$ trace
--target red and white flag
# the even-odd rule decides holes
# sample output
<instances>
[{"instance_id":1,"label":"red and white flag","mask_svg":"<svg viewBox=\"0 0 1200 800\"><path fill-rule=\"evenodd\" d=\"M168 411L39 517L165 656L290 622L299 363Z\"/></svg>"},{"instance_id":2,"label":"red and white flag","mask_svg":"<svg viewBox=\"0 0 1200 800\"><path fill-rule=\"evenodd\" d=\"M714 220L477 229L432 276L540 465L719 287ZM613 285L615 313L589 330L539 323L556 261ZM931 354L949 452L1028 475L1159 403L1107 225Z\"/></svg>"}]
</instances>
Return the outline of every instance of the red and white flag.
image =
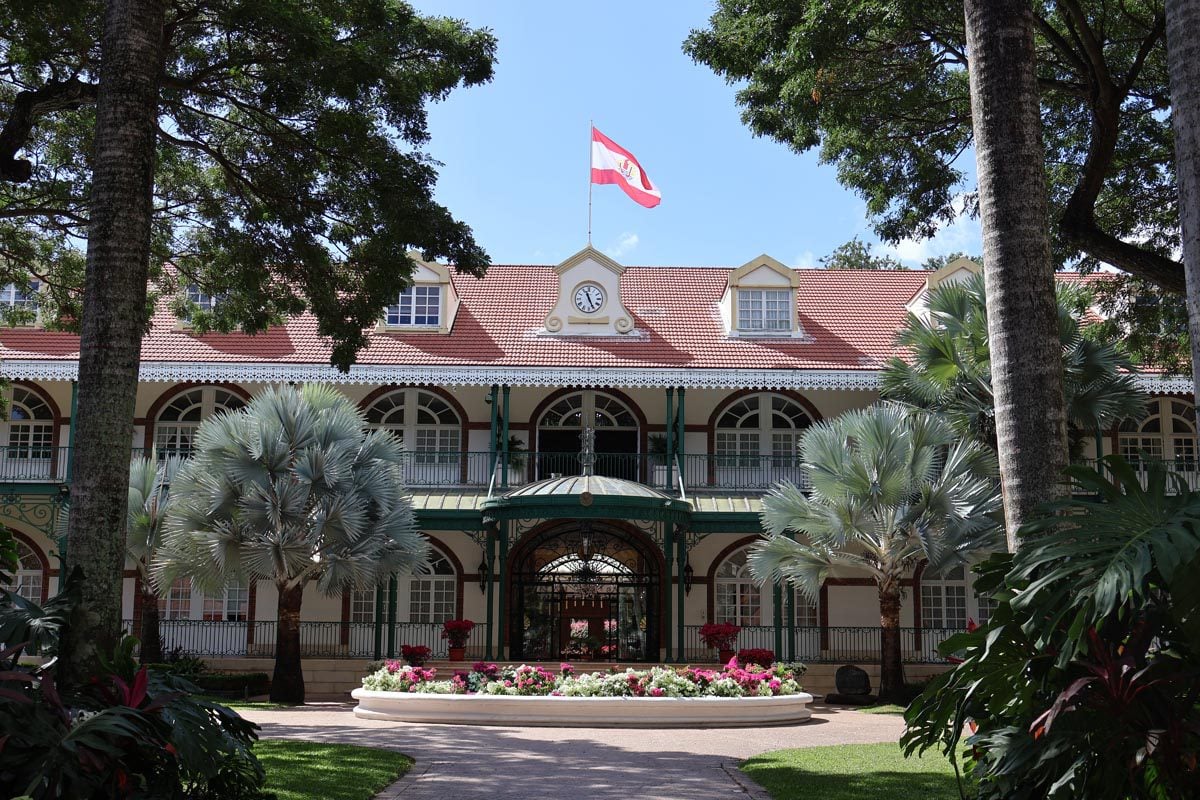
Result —
<instances>
[{"instance_id":1,"label":"red and white flag","mask_svg":"<svg viewBox=\"0 0 1200 800\"><path fill-rule=\"evenodd\" d=\"M657 206L661 200L661 192L650 180L634 156L593 127L591 143L591 182L597 184L616 184L633 200L644 207L651 208Z\"/></svg>"}]
</instances>

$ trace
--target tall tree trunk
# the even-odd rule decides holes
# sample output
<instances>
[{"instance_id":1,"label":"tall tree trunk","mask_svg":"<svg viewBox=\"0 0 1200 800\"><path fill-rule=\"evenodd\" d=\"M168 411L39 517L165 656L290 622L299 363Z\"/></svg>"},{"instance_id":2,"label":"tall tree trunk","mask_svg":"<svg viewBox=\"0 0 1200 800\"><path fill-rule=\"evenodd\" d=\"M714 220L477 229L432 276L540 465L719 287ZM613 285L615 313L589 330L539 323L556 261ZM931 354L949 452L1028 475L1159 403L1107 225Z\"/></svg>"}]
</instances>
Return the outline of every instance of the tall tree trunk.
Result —
<instances>
[{"instance_id":1,"label":"tall tree trunk","mask_svg":"<svg viewBox=\"0 0 1200 800\"><path fill-rule=\"evenodd\" d=\"M67 559L85 571L81 606L65 633L60 673L67 683L80 684L98 665L99 655L111 653L120 632L128 478L141 341L145 324L159 76L161 71L164 0L108 0L102 30L100 82L97 106L85 286L80 338L79 389L75 437Z\"/></svg>"},{"instance_id":2,"label":"tall tree trunk","mask_svg":"<svg viewBox=\"0 0 1200 800\"><path fill-rule=\"evenodd\" d=\"M163 659L158 600L158 595L143 584L143 590L141 594L141 609L142 615L140 629L140 660L142 664L161 663Z\"/></svg>"},{"instance_id":3,"label":"tall tree trunk","mask_svg":"<svg viewBox=\"0 0 1200 800\"><path fill-rule=\"evenodd\" d=\"M1192 357L1193 391L1197 406L1200 406L1200 38L1196 35L1200 27L1200 3L1195 0L1167 0L1166 5L1168 60L1176 160L1188 320Z\"/></svg>"},{"instance_id":4,"label":"tall tree trunk","mask_svg":"<svg viewBox=\"0 0 1200 800\"><path fill-rule=\"evenodd\" d=\"M880 585L878 594L880 611L881 643L881 662L879 695L881 699L897 699L902 696L904 685L904 677L899 626L901 605L900 590L897 584Z\"/></svg>"},{"instance_id":5,"label":"tall tree trunk","mask_svg":"<svg viewBox=\"0 0 1200 800\"><path fill-rule=\"evenodd\" d=\"M283 582L277 582L278 596L275 663L269 699L274 702L294 704L303 704L305 700L305 689L302 667L300 640L300 617L303 587L287 588Z\"/></svg>"},{"instance_id":6,"label":"tall tree trunk","mask_svg":"<svg viewBox=\"0 0 1200 800\"><path fill-rule=\"evenodd\" d=\"M1040 503L1063 494L1062 471L1068 459L1061 347L1058 339L1054 273L1048 231L1047 187L1036 81L1032 9L1027 0L964 0L971 100L982 228L989 336L999 458L1009 550L1017 549L1016 531Z\"/></svg>"}]
</instances>

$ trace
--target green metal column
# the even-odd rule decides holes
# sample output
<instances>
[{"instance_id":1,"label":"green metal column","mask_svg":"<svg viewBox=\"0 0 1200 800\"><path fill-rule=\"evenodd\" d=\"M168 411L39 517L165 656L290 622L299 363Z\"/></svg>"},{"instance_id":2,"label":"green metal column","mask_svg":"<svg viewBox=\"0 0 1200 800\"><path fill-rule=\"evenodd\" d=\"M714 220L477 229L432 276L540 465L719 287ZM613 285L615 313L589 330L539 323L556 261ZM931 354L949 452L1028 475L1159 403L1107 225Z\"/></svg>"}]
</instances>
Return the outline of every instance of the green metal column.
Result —
<instances>
[{"instance_id":1,"label":"green metal column","mask_svg":"<svg viewBox=\"0 0 1200 800\"><path fill-rule=\"evenodd\" d=\"M687 553L687 539L686 532L681 528L678 532L676 539L676 581L677 618L676 629L676 660L682 663L685 659L685 644L684 640L685 620L685 572Z\"/></svg>"},{"instance_id":2,"label":"green metal column","mask_svg":"<svg viewBox=\"0 0 1200 800\"><path fill-rule=\"evenodd\" d=\"M666 411L665 416L666 438L666 453L665 462L667 466L667 482L666 489L670 490L674 484L672 476L675 465L675 445L673 412L674 394L674 387L666 387Z\"/></svg>"},{"instance_id":3,"label":"green metal column","mask_svg":"<svg viewBox=\"0 0 1200 800\"><path fill-rule=\"evenodd\" d=\"M506 520L500 523L498 531L499 539L499 563L497 580L499 580L498 627L499 632L498 643L498 651L501 658L507 658L507 629L508 625L507 602L507 572L508 528L510 522ZM507 418L507 402L505 402L505 409Z\"/></svg>"},{"instance_id":4,"label":"green metal column","mask_svg":"<svg viewBox=\"0 0 1200 800\"><path fill-rule=\"evenodd\" d=\"M677 393L678 404L677 411L677 423L676 442L677 452L680 474L686 476L686 459L685 436L686 429L685 420L685 388L679 387Z\"/></svg>"},{"instance_id":5,"label":"green metal column","mask_svg":"<svg viewBox=\"0 0 1200 800\"><path fill-rule=\"evenodd\" d=\"M493 556L495 539L494 528L490 525L485 530L485 549L484 562L488 568L487 584L486 589L487 619L488 627L485 651L485 659L489 660L493 658L493 640L497 637L498 629L494 613L494 591L496 572Z\"/></svg>"},{"instance_id":6,"label":"green metal column","mask_svg":"<svg viewBox=\"0 0 1200 800\"><path fill-rule=\"evenodd\" d=\"M663 521L664 547L664 560L666 573L664 579L666 589L662 629L664 633L663 649L665 660L671 661L673 618L672 612L674 592L672 583L674 542L674 525Z\"/></svg>"},{"instance_id":7,"label":"green metal column","mask_svg":"<svg viewBox=\"0 0 1200 800\"><path fill-rule=\"evenodd\" d=\"M777 657L781 657L783 652L783 602L782 589L777 582L773 587L773 616L774 638L774 651Z\"/></svg>"},{"instance_id":8,"label":"green metal column","mask_svg":"<svg viewBox=\"0 0 1200 800\"><path fill-rule=\"evenodd\" d=\"M488 480L490 481L495 469L498 452L498 395L499 389L498 385L492 385L487 401L490 407L489 464Z\"/></svg>"},{"instance_id":9,"label":"green metal column","mask_svg":"<svg viewBox=\"0 0 1200 800\"><path fill-rule=\"evenodd\" d=\"M786 651L787 651L787 661L794 662L796 658L796 619L795 598L796 592L795 587L789 586L786 601L786 621L788 636Z\"/></svg>"},{"instance_id":10,"label":"green metal column","mask_svg":"<svg viewBox=\"0 0 1200 800\"><path fill-rule=\"evenodd\" d=\"M384 604L384 588L382 584L377 584L375 592L374 629L374 660L380 660L383 656L383 625L385 609Z\"/></svg>"},{"instance_id":11,"label":"green metal column","mask_svg":"<svg viewBox=\"0 0 1200 800\"><path fill-rule=\"evenodd\" d=\"M74 445L76 433L76 420L78 405L78 382L73 380L71 384L70 417L70 422L68 434L68 442L67 459L65 475L68 485L72 480L73 468Z\"/></svg>"},{"instance_id":12,"label":"green metal column","mask_svg":"<svg viewBox=\"0 0 1200 800\"><path fill-rule=\"evenodd\" d=\"M387 658L396 658L396 626L397 604L397 579L393 576L390 580L388 586L388 596L387 600L388 604L387 613L388 617L387 630Z\"/></svg>"},{"instance_id":13,"label":"green metal column","mask_svg":"<svg viewBox=\"0 0 1200 800\"><path fill-rule=\"evenodd\" d=\"M501 456L502 460L501 467L501 484L504 489L508 489L509 451L510 402L510 386L505 384L502 388L502 423Z\"/></svg>"}]
</instances>

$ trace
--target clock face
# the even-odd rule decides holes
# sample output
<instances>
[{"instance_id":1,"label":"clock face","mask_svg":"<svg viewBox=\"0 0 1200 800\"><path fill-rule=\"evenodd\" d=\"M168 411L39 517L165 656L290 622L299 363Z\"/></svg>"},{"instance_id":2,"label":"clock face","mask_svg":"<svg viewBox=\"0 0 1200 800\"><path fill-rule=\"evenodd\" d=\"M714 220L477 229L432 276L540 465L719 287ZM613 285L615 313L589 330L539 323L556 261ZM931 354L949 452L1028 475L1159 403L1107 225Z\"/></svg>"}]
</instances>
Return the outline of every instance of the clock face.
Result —
<instances>
[{"instance_id":1,"label":"clock face","mask_svg":"<svg viewBox=\"0 0 1200 800\"><path fill-rule=\"evenodd\" d=\"M598 286L594 284L584 284L577 289L574 295L574 303L577 309L585 313L593 313L597 311L602 307L605 297L603 290Z\"/></svg>"}]
</instances>

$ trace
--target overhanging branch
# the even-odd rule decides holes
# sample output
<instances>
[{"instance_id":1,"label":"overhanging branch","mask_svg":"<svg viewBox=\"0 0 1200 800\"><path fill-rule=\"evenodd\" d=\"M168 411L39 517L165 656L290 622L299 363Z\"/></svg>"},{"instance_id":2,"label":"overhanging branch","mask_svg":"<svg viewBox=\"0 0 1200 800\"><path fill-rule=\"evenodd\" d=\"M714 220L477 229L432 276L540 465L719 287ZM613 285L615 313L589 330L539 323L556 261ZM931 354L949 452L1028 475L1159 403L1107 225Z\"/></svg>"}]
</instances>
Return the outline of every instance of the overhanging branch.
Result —
<instances>
[{"instance_id":1,"label":"overhanging branch","mask_svg":"<svg viewBox=\"0 0 1200 800\"><path fill-rule=\"evenodd\" d=\"M56 111L73 108L96 101L97 85L82 82L74 78L66 81L49 82L39 89L20 91L14 99L9 116L0 134L0 180L23 184L32 176L32 164L29 160L16 158L16 154L27 144L36 120L40 117Z\"/></svg>"}]
</instances>

